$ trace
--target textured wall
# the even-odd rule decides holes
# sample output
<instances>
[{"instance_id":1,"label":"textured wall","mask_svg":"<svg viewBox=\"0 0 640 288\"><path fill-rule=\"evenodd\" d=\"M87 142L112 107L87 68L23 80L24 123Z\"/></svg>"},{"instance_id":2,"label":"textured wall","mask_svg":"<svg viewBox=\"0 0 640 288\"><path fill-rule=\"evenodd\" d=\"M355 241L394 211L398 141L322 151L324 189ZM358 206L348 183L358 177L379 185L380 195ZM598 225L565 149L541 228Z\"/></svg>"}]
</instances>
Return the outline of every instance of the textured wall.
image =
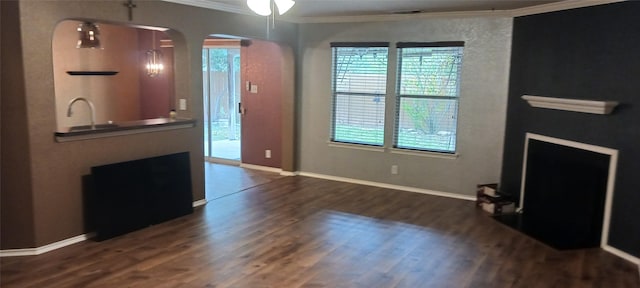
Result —
<instances>
[{"instance_id":1,"label":"textured wall","mask_svg":"<svg viewBox=\"0 0 640 288\"><path fill-rule=\"evenodd\" d=\"M2 46L0 50L0 58L2 62L0 66L0 81L1 85L0 100L1 104L0 155L1 164L0 173L0 242L3 247L33 247L35 244L34 213L32 187L29 176L31 172L29 163L30 155L28 148L29 142L26 100L18 95L24 95L26 89L25 84L20 30L14 28L19 26L19 14L17 1L0 1L0 34L2 43L15 43L11 45Z\"/></svg>"},{"instance_id":2,"label":"textured wall","mask_svg":"<svg viewBox=\"0 0 640 288\"><path fill-rule=\"evenodd\" d=\"M515 18L514 23L513 52L503 170L501 182L503 189L519 195L521 178L525 133L530 132L619 150L619 159L613 200L609 240L610 245L640 258L640 226L637 221L640 217L640 212L637 208L640 198L639 186L640 154L638 147L640 140L640 111L638 111L640 83L637 79L640 74L640 58L637 54L640 49L640 22L636 19L640 13L640 2L629 1L620 3L597 6ZM520 97L524 94L574 99L619 101L621 105L610 115L600 115L532 108Z\"/></svg>"},{"instance_id":3,"label":"textured wall","mask_svg":"<svg viewBox=\"0 0 640 288\"><path fill-rule=\"evenodd\" d=\"M3 179L7 168L25 173L9 175L17 177L6 184L2 183L2 199L21 200L14 205L33 205L32 221L26 222L22 211L14 210L15 214L2 214L2 249L41 246L89 232L85 227L83 204L82 175L88 175L92 166L185 151L190 151L194 200L204 199L203 144L203 132L200 126L193 128L61 143L55 143L53 134L56 129L52 45L51 41L54 29L59 22L66 19L87 19L102 22L126 23L171 28L167 32L175 42L175 90L177 99L186 99L189 108L185 111L178 111L179 117L191 117L198 120L198 125L202 124L202 85L201 52L203 39L210 34L225 34L260 38L266 34L263 17L245 16L157 1L137 1L133 21L127 21L127 11L120 1L19 1L19 25L11 27L20 31L22 51L22 60L6 67L4 61L2 68L17 73L11 77L23 80L24 89L11 89L11 96L22 110L24 120L11 124L25 128L16 132L19 148L15 148L14 162L2 158ZM283 23L271 35L272 39L295 44L295 25ZM3 120L3 143L6 124ZM5 219L11 223L5 227ZM5 236L12 239L5 242Z\"/></svg>"},{"instance_id":4,"label":"textured wall","mask_svg":"<svg viewBox=\"0 0 640 288\"><path fill-rule=\"evenodd\" d=\"M499 181L505 121L512 20L508 18L462 18L458 19L431 19L376 23L304 24L300 27L300 42L299 59L302 69L299 75L299 93L301 97L298 116L298 130L300 143L299 170L303 171L420 188L466 195L475 195L475 184ZM380 152L329 146L331 110L331 55L330 42L350 42L354 41L378 41L391 42L389 67L395 67L396 51L394 42L465 41L458 123L458 158L450 159L390 153L389 149ZM388 84L386 118L393 120L395 74L390 76ZM392 125L387 125L385 136L386 148L392 147ZM399 175L390 175L390 165L398 165Z\"/></svg>"}]
</instances>

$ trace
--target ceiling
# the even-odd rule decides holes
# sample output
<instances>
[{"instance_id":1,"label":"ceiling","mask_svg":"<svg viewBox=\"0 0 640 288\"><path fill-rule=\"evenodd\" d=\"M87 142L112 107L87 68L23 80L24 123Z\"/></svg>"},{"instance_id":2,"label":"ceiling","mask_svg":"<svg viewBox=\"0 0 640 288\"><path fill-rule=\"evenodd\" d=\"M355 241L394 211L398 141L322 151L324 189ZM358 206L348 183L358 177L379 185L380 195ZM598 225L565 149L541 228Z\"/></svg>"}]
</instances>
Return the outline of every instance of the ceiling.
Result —
<instances>
[{"instance_id":1,"label":"ceiling","mask_svg":"<svg viewBox=\"0 0 640 288\"><path fill-rule=\"evenodd\" d=\"M577 0L566 0L562 1L554 0L295 0L297 4L285 15L289 18L325 17L348 16L385 15L424 13L459 12L500 11L519 9L559 2L569 2ZM247 14L251 13L246 4L246 0L164 0L166 1L232 12Z\"/></svg>"}]
</instances>

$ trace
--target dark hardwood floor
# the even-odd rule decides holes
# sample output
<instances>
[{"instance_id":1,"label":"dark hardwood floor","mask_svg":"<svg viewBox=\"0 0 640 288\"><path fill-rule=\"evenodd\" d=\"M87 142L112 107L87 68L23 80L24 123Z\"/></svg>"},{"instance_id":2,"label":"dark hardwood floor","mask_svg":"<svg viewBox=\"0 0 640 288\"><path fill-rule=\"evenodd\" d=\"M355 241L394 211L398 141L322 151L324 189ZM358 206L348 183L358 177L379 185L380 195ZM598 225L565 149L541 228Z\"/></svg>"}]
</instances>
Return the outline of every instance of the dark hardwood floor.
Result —
<instances>
[{"instance_id":1,"label":"dark hardwood floor","mask_svg":"<svg viewBox=\"0 0 640 288\"><path fill-rule=\"evenodd\" d=\"M232 194L237 193L249 188L266 183L284 177L276 173L242 168L238 166L221 164L210 162L205 162L205 179L206 200L212 200Z\"/></svg>"},{"instance_id":2,"label":"dark hardwood floor","mask_svg":"<svg viewBox=\"0 0 640 288\"><path fill-rule=\"evenodd\" d=\"M191 215L102 242L86 241L38 256L1 258L1 287L6 287L640 287L637 267L600 249L558 251L548 247L495 221L474 207L473 202L304 177L286 177L272 180L251 188L213 200Z\"/></svg>"}]
</instances>

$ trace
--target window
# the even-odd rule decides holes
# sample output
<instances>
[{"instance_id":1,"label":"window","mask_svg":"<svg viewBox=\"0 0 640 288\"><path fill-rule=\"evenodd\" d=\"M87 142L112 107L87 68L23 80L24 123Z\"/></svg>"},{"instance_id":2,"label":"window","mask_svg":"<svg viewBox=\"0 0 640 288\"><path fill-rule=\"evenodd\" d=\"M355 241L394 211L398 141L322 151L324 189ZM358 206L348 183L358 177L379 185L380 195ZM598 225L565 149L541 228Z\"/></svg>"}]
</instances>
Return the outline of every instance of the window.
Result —
<instances>
[{"instance_id":1,"label":"window","mask_svg":"<svg viewBox=\"0 0 640 288\"><path fill-rule=\"evenodd\" d=\"M436 42L434 43L397 43L398 57L396 112L394 139L394 148L450 153L456 153L456 134L461 65L464 42Z\"/></svg>"},{"instance_id":2,"label":"window","mask_svg":"<svg viewBox=\"0 0 640 288\"><path fill-rule=\"evenodd\" d=\"M388 52L388 43L332 43L332 78L333 112L332 118L331 141L336 142L383 146L384 142L384 123Z\"/></svg>"}]
</instances>

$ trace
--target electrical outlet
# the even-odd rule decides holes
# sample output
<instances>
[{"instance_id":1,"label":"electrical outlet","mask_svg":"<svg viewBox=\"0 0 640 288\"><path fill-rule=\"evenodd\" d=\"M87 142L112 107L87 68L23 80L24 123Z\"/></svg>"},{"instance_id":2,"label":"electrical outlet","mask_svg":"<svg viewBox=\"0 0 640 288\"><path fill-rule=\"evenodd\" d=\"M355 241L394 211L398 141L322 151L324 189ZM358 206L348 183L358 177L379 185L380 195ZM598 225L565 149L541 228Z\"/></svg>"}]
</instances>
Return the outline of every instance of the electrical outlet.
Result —
<instances>
[{"instance_id":1,"label":"electrical outlet","mask_svg":"<svg viewBox=\"0 0 640 288\"><path fill-rule=\"evenodd\" d=\"M396 165L392 165L391 168L391 174L395 174L394 175L398 174L398 166Z\"/></svg>"},{"instance_id":2,"label":"electrical outlet","mask_svg":"<svg viewBox=\"0 0 640 288\"><path fill-rule=\"evenodd\" d=\"M265 150L265 158L271 158L271 150Z\"/></svg>"},{"instance_id":3,"label":"electrical outlet","mask_svg":"<svg viewBox=\"0 0 640 288\"><path fill-rule=\"evenodd\" d=\"M179 109L182 110L187 110L187 103L186 99L180 99L179 102Z\"/></svg>"}]
</instances>

